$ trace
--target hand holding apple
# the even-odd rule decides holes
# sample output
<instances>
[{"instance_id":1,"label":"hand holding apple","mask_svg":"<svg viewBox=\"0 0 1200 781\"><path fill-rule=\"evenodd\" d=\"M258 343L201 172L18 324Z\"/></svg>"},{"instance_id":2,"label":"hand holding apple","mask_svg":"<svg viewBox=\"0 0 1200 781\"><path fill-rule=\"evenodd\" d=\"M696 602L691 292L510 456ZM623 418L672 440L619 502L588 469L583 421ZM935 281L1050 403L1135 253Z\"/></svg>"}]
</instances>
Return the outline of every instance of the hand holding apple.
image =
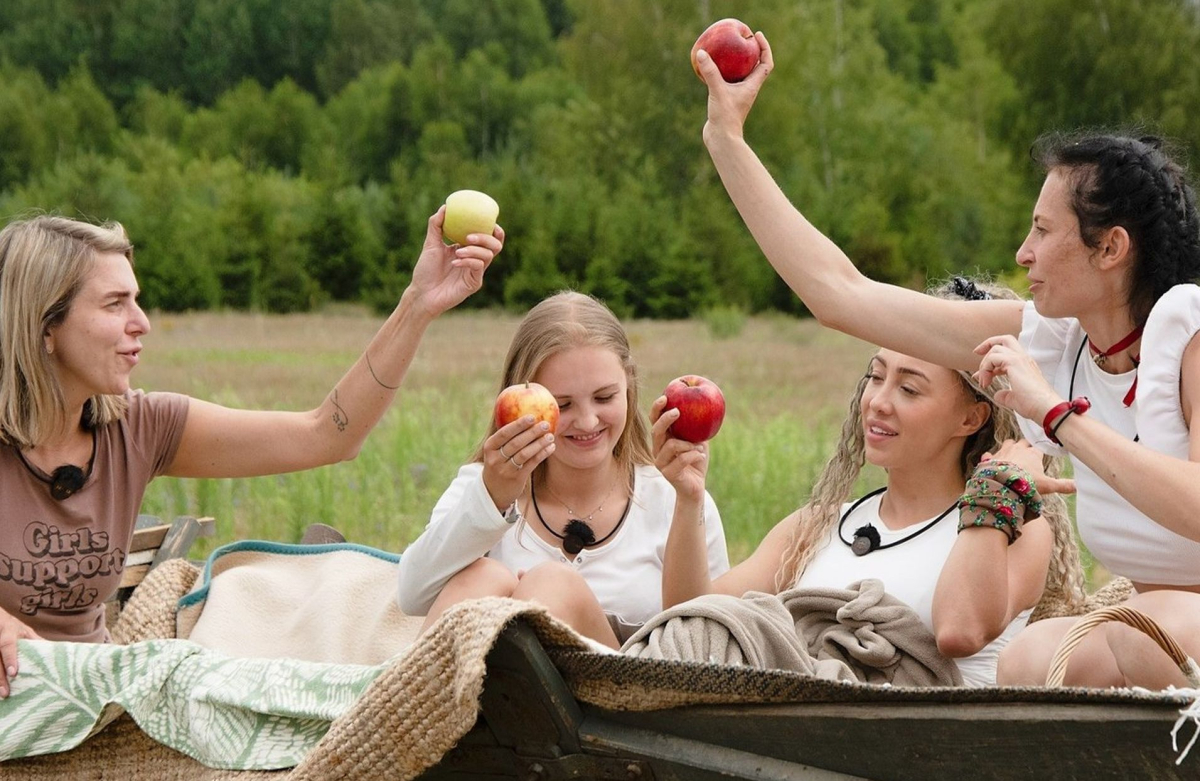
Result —
<instances>
[{"instance_id":1,"label":"hand holding apple","mask_svg":"<svg viewBox=\"0 0 1200 781\"><path fill-rule=\"evenodd\" d=\"M526 382L507 387L500 393L495 402L494 417L496 428L499 429L525 415L532 415L536 422L544 421L549 423L549 432L555 432L559 416L559 406L553 394L546 387L534 382Z\"/></svg>"},{"instance_id":2,"label":"hand holding apple","mask_svg":"<svg viewBox=\"0 0 1200 781\"><path fill-rule=\"evenodd\" d=\"M727 18L710 25L697 39L691 50L691 64L697 76L703 81L697 60L697 51L705 50L717 67L725 81L733 83L742 81L751 73L760 60L761 47L752 30L744 23L737 19Z\"/></svg>"},{"instance_id":3,"label":"hand holding apple","mask_svg":"<svg viewBox=\"0 0 1200 781\"><path fill-rule=\"evenodd\" d=\"M555 451L554 434L559 416L558 403L548 389L537 383L529 382L508 386L497 397L494 408L494 421L497 430L483 443L483 484L500 512L505 512L522 493L534 469Z\"/></svg>"},{"instance_id":4,"label":"hand holding apple","mask_svg":"<svg viewBox=\"0 0 1200 781\"><path fill-rule=\"evenodd\" d=\"M468 235L473 234L492 235L498 219L499 207L496 201L485 193L473 190L460 190L450 194L446 199L446 209L443 227L443 235L452 242L458 244L466 244Z\"/></svg>"},{"instance_id":5,"label":"hand holding apple","mask_svg":"<svg viewBox=\"0 0 1200 781\"><path fill-rule=\"evenodd\" d=\"M696 375L685 375L671 381L667 386L665 392L666 403L663 411L679 409L679 417L670 427L670 435L693 443L705 442L717 434L723 422L725 411L725 400L718 386L710 380Z\"/></svg>"}]
</instances>

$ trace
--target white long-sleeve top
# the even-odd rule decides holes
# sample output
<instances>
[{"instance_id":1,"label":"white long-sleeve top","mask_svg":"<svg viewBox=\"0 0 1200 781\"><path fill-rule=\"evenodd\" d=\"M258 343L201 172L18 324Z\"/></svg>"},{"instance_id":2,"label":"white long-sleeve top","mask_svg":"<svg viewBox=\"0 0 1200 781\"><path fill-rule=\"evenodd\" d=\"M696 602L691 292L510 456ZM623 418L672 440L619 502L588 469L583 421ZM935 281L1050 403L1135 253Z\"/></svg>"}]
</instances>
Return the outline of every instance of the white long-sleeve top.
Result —
<instances>
[{"instance_id":1,"label":"white long-sleeve top","mask_svg":"<svg viewBox=\"0 0 1200 781\"><path fill-rule=\"evenodd\" d=\"M531 521L509 525L496 507L483 482L483 465L473 463L464 465L436 505L425 531L403 553L399 569L399 605L407 615L424 615L449 579L480 557L487 556L503 564L515 573L552 560L572 566L583 576L607 614L623 627L638 627L662 609L661 586L663 557L675 505L676 491L654 466L643 465L635 468L633 500L627 518L611 539L602 545L585 549L573 558L543 540L528 526ZM715 578L729 569L727 548L719 513L711 495L705 494L705 520L710 577Z\"/></svg>"}]
</instances>

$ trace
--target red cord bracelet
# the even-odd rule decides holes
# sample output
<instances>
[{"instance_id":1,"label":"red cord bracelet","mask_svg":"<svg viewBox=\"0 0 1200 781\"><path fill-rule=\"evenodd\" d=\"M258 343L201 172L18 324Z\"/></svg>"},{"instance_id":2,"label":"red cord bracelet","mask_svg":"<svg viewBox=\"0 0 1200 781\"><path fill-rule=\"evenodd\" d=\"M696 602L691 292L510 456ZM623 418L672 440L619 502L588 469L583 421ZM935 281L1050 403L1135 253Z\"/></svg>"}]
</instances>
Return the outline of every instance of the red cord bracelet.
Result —
<instances>
[{"instance_id":1,"label":"red cord bracelet","mask_svg":"<svg viewBox=\"0 0 1200 781\"><path fill-rule=\"evenodd\" d=\"M1062 445L1055 435L1058 426L1052 425L1057 421L1061 425L1060 417L1064 419L1071 414L1082 414L1090 409L1090 400L1083 395L1070 401L1064 401L1051 408L1046 414L1043 420L1043 430L1050 441L1057 445Z\"/></svg>"}]
</instances>

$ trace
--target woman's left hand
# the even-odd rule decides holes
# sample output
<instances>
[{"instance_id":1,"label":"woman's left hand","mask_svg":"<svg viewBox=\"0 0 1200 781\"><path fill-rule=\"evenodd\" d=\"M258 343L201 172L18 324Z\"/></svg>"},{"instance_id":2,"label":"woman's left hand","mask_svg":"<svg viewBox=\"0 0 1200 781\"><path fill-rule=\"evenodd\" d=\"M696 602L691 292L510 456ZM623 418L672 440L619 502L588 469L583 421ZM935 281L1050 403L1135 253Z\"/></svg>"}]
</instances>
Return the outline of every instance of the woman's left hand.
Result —
<instances>
[{"instance_id":1,"label":"woman's left hand","mask_svg":"<svg viewBox=\"0 0 1200 781\"><path fill-rule=\"evenodd\" d=\"M1013 335L1000 335L988 339L975 348L975 352L983 357L975 377L981 387L987 388L997 376L1007 377L1010 387L995 393L995 401L1029 420L1040 423L1048 411L1063 400L1045 378L1037 366Z\"/></svg>"},{"instance_id":2,"label":"woman's left hand","mask_svg":"<svg viewBox=\"0 0 1200 781\"><path fill-rule=\"evenodd\" d=\"M669 429L681 413L676 409L663 411L667 402L665 396L661 396L654 401L650 411L650 419L652 423L652 450L657 468L674 488L680 498L703 501L708 463L708 443L692 443L671 436Z\"/></svg>"},{"instance_id":3,"label":"woman's left hand","mask_svg":"<svg viewBox=\"0 0 1200 781\"><path fill-rule=\"evenodd\" d=\"M1005 440L995 453L984 453L980 463L1001 462L1012 464L1024 470L1035 484L1039 493L1046 495L1075 493L1075 483L1072 479L1048 477L1045 472L1043 454L1026 441L1022 440Z\"/></svg>"},{"instance_id":4,"label":"woman's left hand","mask_svg":"<svg viewBox=\"0 0 1200 781\"><path fill-rule=\"evenodd\" d=\"M505 237L503 229L497 225L492 235L471 234L469 243L464 245L445 245L442 232L445 215L444 204L428 221L426 238L405 296L413 296L418 305L431 317L436 317L460 303L481 288L485 272L494 258L502 249Z\"/></svg>"}]
</instances>

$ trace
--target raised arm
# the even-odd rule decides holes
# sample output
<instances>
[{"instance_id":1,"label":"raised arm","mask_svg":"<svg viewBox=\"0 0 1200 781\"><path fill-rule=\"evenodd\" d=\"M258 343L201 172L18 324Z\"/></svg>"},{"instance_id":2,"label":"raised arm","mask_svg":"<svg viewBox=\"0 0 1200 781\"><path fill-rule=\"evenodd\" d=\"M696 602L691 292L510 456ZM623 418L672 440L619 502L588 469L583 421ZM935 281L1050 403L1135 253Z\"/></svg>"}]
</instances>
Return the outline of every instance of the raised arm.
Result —
<instances>
[{"instance_id":1,"label":"raised arm","mask_svg":"<svg viewBox=\"0 0 1200 781\"><path fill-rule=\"evenodd\" d=\"M822 324L875 344L945 366L973 370L980 361L972 349L986 337L1020 332L1022 302L1006 301L967 302L939 300L905 288L873 281L862 275L847 256L792 205L742 135L745 120L773 65L772 51L762 33L756 34L763 52L761 62L742 83L726 83L707 54L699 54L699 70L709 88L708 117L702 136L722 181L739 213L772 266Z\"/></svg>"},{"instance_id":2,"label":"raised arm","mask_svg":"<svg viewBox=\"0 0 1200 781\"><path fill-rule=\"evenodd\" d=\"M481 288L484 271L503 246L504 232L497 226L494 235L471 235L467 245L445 246L442 237L444 207L430 218L424 245L409 284L395 309L358 360L340 380L318 408L305 412L237 410L192 399L179 449L166 474L190 477L246 477L296 471L354 458L368 434L389 407L413 359L426 328L438 316Z\"/></svg>"}]
</instances>

